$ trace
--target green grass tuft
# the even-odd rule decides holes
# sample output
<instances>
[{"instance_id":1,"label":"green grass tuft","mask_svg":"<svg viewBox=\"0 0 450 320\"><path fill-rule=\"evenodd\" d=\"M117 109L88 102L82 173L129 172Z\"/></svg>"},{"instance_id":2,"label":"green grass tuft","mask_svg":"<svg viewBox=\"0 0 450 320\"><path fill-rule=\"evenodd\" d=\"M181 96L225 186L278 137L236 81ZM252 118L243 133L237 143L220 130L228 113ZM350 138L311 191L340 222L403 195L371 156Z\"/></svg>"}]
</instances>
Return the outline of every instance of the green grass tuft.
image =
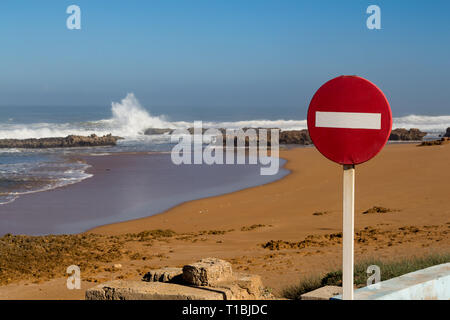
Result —
<instances>
[{"instance_id":1,"label":"green grass tuft","mask_svg":"<svg viewBox=\"0 0 450 320\"><path fill-rule=\"evenodd\" d=\"M282 292L282 296L285 298L293 300L300 300L300 296L305 293L312 291L321 287L321 283L322 279L320 276L313 276L306 278L302 279L299 284L287 287Z\"/></svg>"}]
</instances>

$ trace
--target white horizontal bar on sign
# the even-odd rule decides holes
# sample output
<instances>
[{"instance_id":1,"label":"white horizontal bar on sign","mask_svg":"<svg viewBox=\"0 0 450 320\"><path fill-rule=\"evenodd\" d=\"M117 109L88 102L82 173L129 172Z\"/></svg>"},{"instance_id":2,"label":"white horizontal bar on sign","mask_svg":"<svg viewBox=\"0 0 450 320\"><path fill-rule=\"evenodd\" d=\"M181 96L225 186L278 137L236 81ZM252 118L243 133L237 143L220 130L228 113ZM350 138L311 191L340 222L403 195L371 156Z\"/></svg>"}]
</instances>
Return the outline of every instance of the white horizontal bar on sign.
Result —
<instances>
[{"instance_id":1,"label":"white horizontal bar on sign","mask_svg":"<svg viewBox=\"0 0 450 320\"><path fill-rule=\"evenodd\" d=\"M316 127L340 128L355 129L381 129L381 113L360 113L338 112L326 112L316 111L316 116L315 123Z\"/></svg>"}]
</instances>

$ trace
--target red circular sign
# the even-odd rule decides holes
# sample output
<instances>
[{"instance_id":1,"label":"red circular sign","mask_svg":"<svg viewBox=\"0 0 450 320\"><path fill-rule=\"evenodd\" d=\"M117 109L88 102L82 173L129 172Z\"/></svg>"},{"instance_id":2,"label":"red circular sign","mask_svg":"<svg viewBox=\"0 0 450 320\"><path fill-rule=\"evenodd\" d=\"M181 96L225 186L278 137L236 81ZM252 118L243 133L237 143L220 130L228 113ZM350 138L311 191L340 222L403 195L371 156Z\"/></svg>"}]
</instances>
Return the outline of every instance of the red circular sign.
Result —
<instances>
[{"instance_id":1,"label":"red circular sign","mask_svg":"<svg viewBox=\"0 0 450 320\"><path fill-rule=\"evenodd\" d=\"M310 137L318 150L329 159L340 164L359 164L369 160L378 154L388 141L392 127L392 113L388 102L382 91L375 85L366 79L356 76L340 76L325 83L314 95L309 106L307 120Z\"/></svg>"}]
</instances>

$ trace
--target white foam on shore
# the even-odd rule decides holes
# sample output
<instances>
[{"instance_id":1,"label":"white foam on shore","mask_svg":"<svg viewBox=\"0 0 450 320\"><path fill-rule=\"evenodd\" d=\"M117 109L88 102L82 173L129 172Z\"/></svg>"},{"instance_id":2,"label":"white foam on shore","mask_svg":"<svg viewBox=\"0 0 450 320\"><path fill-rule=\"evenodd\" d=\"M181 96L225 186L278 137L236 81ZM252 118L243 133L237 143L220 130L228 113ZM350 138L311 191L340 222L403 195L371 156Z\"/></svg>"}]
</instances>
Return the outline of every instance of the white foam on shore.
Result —
<instances>
[{"instance_id":1,"label":"white foam on shore","mask_svg":"<svg viewBox=\"0 0 450 320\"><path fill-rule=\"evenodd\" d=\"M71 163L32 163L25 165L20 163L16 164L0 165L0 172L3 179L16 180L17 182L12 191L8 192L0 192L0 205L8 204L14 201L20 196L40 192L47 191L77 183L94 176L85 171L92 166L79 161ZM25 187L26 183L25 179L29 179L31 176L36 183L32 189ZM23 186L19 185L23 182Z\"/></svg>"}]
</instances>

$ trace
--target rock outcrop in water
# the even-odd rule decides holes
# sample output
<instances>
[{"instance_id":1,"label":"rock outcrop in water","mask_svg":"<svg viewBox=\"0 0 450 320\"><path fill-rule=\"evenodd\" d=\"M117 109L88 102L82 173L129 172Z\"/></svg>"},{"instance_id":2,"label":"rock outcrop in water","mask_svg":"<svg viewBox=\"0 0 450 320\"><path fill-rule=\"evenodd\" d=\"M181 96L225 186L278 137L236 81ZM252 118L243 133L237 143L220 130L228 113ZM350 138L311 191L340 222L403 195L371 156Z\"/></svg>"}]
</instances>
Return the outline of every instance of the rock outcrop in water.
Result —
<instances>
[{"instance_id":1,"label":"rock outcrop in water","mask_svg":"<svg viewBox=\"0 0 450 320\"><path fill-rule=\"evenodd\" d=\"M448 127L444 136L445 137L446 137L450 138L450 127Z\"/></svg>"},{"instance_id":2,"label":"rock outcrop in water","mask_svg":"<svg viewBox=\"0 0 450 320\"><path fill-rule=\"evenodd\" d=\"M309 145L313 143L312 142L309 135L308 130L304 129L305 130L292 130L282 131L277 128L266 128L266 136L263 138L267 139L267 146L271 146L272 134L271 130L279 130L279 144L285 144ZM244 128L243 131L247 133L247 129L254 129L256 132L256 141L259 145L261 139L260 132L261 128ZM245 141L245 145L248 146L252 138L246 137ZM234 138L235 145L237 145L237 138ZM221 129L222 134L224 134L225 130Z\"/></svg>"},{"instance_id":3,"label":"rock outcrop in water","mask_svg":"<svg viewBox=\"0 0 450 320\"><path fill-rule=\"evenodd\" d=\"M269 146L271 143L271 129L279 130L279 144L289 144L308 145L312 144L312 142L307 129L301 130L292 130L282 131L277 128L265 128L267 131L267 142ZM144 135L153 135L170 134L175 130L169 129L155 128L152 128L145 130ZM259 130L263 128L244 128L242 129L245 133L249 129L255 129L257 137L256 140L259 144ZM223 141L226 141L225 135L226 133L226 129L220 128L218 130L222 133ZM194 128L188 128L187 130L190 134L194 134ZM248 146L249 144L249 137L246 137L245 141L245 145ZM201 133L205 133L207 129L203 128ZM235 137L235 145L237 145L237 140Z\"/></svg>"},{"instance_id":4,"label":"rock outcrop in water","mask_svg":"<svg viewBox=\"0 0 450 320\"><path fill-rule=\"evenodd\" d=\"M159 128L149 128L144 131L144 135L159 135L169 133L169 134L173 132L173 129L165 128L167 129Z\"/></svg>"},{"instance_id":5,"label":"rock outcrop in water","mask_svg":"<svg viewBox=\"0 0 450 320\"><path fill-rule=\"evenodd\" d=\"M122 138L109 134L101 137L94 134L88 136L82 136L70 135L66 137L45 138L35 139L37 138L27 139L0 139L0 148L28 148L32 149L47 148L59 148L82 147L108 146L112 146L116 145L117 141Z\"/></svg>"},{"instance_id":6,"label":"rock outcrop in water","mask_svg":"<svg viewBox=\"0 0 450 320\"><path fill-rule=\"evenodd\" d=\"M428 133L424 132L423 132L418 129L413 128L409 130L402 128L398 128L400 129L396 129L392 130L389 140L394 141L421 141L423 138Z\"/></svg>"},{"instance_id":7,"label":"rock outcrop in water","mask_svg":"<svg viewBox=\"0 0 450 320\"><path fill-rule=\"evenodd\" d=\"M280 144L291 144L308 145L312 144L312 141L309 134L308 130L304 129L303 130L299 130L281 131L280 134Z\"/></svg>"},{"instance_id":8,"label":"rock outcrop in water","mask_svg":"<svg viewBox=\"0 0 450 320\"><path fill-rule=\"evenodd\" d=\"M299 130L290 130L282 131L277 128L272 128L279 130L279 144L305 145L309 145L313 144L307 129ZM420 141L428 134L418 129L413 128L409 130L402 128L392 130L389 140L394 141ZM174 131L171 129L154 129L152 128L145 131L146 135L170 134ZM257 135L256 141L259 142L259 130L262 128L243 128L244 133L249 129L253 129L256 131ZM271 143L270 128L267 128L268 136L267 140L269 146ZM226 129L220 128L219 130L222 134L225 140ZM445 137L450 137L450 128L448 128ZM194 134L194 129L192 128L187 129L189 133ZM246 136L246 147L249 143L249 138ZM202 133L204 133L207 129L203 127ZM237 143L235 138L235 145Z\"/></svg>"}]
</instances>

